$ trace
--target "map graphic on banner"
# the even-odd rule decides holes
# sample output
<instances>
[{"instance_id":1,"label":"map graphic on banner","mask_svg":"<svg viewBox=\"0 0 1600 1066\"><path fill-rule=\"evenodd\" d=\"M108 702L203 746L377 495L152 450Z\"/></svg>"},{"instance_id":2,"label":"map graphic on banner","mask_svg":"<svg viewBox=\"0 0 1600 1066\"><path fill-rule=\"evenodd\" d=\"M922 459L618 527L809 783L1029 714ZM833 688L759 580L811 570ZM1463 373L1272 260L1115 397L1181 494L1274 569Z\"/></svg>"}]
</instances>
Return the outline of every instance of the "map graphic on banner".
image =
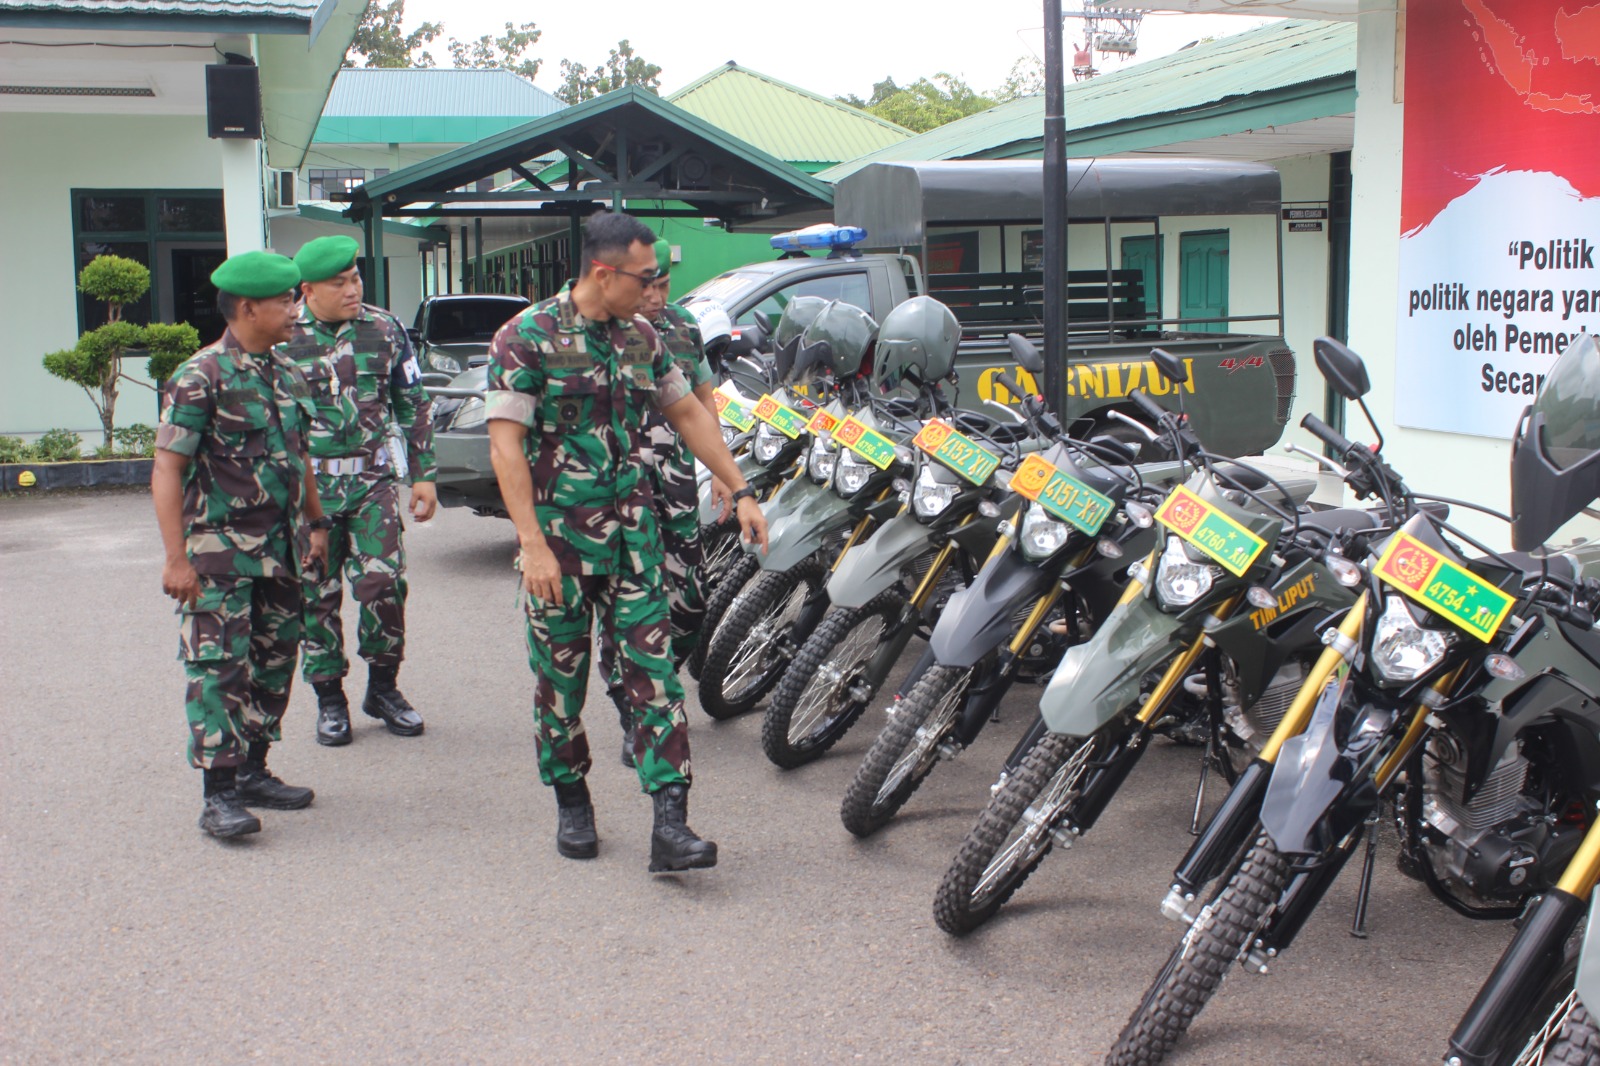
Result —
<instances>
[{"instance_id":1,"label":"map graphic on banner","mask_svg":"<svg viewBox=\"0 0 1600 1066\"><path fill-rule=\"evenodd\" d=\"M1396 422L1407 427L1507 438L1556 357L1578 334L1600 332L1600 95L1600 2L1584 6L1571 0L1411 0L1405 21L1404 148L1396 372Z\"/></svg>"}]
</instances>

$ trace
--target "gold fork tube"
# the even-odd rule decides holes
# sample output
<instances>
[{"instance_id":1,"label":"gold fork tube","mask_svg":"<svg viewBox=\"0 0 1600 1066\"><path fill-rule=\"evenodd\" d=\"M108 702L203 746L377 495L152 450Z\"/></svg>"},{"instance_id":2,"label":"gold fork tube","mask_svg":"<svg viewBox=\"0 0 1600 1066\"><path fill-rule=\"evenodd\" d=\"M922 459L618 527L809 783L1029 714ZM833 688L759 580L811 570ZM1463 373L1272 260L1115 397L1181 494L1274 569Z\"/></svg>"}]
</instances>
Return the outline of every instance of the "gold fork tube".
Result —
<instances>
[{"instance_id":1,"label":"gold fork tube","mask_svg":"<svg viewBox=\"0 0 1600 1066\"><path fill-rule=\"evenodd\" d=\"M1343 660L1343 656L1332 645L1322 652L1287 711L1258 756L1264 763L1273 764L1284 742L1302 732L1308 723L1315 704L1328 678ZM1337 629L1339 634L1348 640L1356 640L1364 622L1368 593L1364 590Z\"/></svg>"}]
</instances>

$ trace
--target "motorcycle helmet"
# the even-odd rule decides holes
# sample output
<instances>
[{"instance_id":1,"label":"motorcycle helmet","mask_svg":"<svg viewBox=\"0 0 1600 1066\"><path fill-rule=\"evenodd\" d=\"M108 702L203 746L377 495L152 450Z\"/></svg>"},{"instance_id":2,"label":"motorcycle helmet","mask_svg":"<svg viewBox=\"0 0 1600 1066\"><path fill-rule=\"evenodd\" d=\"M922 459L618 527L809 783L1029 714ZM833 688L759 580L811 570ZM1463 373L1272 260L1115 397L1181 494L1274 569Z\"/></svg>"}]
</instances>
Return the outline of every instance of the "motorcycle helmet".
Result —
<instances>
[{"instance_id":1,"label":"motorcycle helmet","mask_svg":"<svg viewBox=\"0 0 1600 1066\"><path fill-rule=\"evenodd\" d=\"M708 301L698 305L695 314L702 338L703 350L707 361L714 373L720 374L722 360L732 341L732 321L726 310L719 304Z\"/></svg>"},{"instance_id":2,"label":"motorcycle helmet","mask_svg":"<svg viewBox=\"0 0 1600 1066\"><path fill-rule=\"evenodd\" d=\"M840 378L852 377L860 371L866 354L878 331L878 325L871 315L857 306L841 301L830 301L809 325L801 337L792 372L797 379L819 368L829 368Z\"/></svg>"},{"instance_id":3,"label":"motorcycle helmet","mask_svg":"<svg viewBox=\"0 0 1600 1066\"><path fill-rule=\"evenodd\" d=\"M953 312L945 305L929 296L918 296L895 306L885 318L880 329L873 376L875 385L882 391L892 390L907 379L908 370L913 381L932 383L948 377L952 372L962 330Z\"/></svg>"},{"instance_id":4,"label":"motorcycle helmet","mask_svg":"<svg viewBox=\"0 0 1600 1066\"><path fill-rule=\"evenodd\" d=\"M1516 550L1531 550L1543 544L1556 530L1600 497L1600 350L1593 335L1584 334L1571 343L1551 367L1534 403L1525 409L1513 442L1511 469L1512 541Z\"/></svg>"},{"instance_id":5,"label":"motorcycle helmet","mask_svg":"<svg viewBox=\"0 0 1600 1066\"><path fill-rule=\"evenodd\" d=\"M821 297L797 296L787 304L773 333L774 367L779 381L787 380L792 371L801 336L805 330L829 302Z\"/></svg>"}]
</instances>

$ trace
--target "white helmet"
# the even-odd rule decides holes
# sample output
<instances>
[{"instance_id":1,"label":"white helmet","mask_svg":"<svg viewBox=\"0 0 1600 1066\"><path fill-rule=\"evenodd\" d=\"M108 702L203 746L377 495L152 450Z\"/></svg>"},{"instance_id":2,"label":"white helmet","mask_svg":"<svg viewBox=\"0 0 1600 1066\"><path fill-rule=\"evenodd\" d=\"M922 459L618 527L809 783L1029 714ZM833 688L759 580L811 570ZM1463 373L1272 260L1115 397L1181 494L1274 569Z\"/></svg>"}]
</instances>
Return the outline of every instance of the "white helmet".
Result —
<instances>
[{"instance_id":1,"label":"white helmet","mask_svg":"<svg viewBox=\"0 0 1600 1066\"><path fill-rule=\"evenodd\" d=\"M732 321L726 310L718 302L706 301L697 305L694 311L702 339L703 348L707 359L714 370L720 369L721 360L732 341Z\"/></svg>"}]
</instances>

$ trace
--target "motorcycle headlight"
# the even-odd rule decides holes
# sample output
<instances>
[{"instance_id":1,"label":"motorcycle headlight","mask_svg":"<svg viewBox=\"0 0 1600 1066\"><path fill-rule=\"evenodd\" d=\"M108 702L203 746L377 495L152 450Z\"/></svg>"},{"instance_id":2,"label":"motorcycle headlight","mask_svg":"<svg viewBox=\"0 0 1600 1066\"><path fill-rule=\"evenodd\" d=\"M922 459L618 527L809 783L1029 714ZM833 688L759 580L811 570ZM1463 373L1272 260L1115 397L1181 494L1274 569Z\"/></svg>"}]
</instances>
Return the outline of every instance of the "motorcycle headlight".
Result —
<instances>
[{"instance_id":1,"label":"motorcycle headlight","mask_svg":"<svg viewBox=\"0 0 1600 1066\"><path fill-rule=\"evenodd\" d=\"M858 492L868 483L875 468L865 460L849 451L841 451L837 457L834 474L833 488L841 497L848 498Z\"/></svg>"},{"instance_id":2,"label":"motorcycle headlight","mask_svg":"<svg viewBox=\"0 0 1600 1066\"><path fill-rule=\"evenodd\" d=\"M721 432L725 445L731 449L735 440L738 435L738 429L731 425L725 424L721 426Z\"/></svg>"},{"instance_id":3,"label":"motorcycle headlight","mask_svg":"<svg viewBox=\"0 0 1600 1066\"><path fill-rule=\"evenodd\" d=\"M431 352L428 358L433 368L437 371L452 374L458 374L462 371L459 361L452 357L438 352Z\"/></svg>"},{"instance_id":4,"label":"motorcycle headlight","mask_svg":"<svg viewBox=\"0 0 1600 1066\"><path fill-rule=\"evenodd\" d=\"M813 443L808 455L807 470L812 479L820 484L824 484L833 476L839 455L837 447L829 444L822 436L818 436Z\"/></svg>"},{"instance_id":5,"label":"motorcycle headlight","mask_svg":"<svg viewBox=\"0 0 1600 1066\"><path fill-rule=\"evenodd\" d=\"M1390 593L1386 598L1385 610L1377 622L1371 648L1371 661L1378 676L1396 682L1412 682L1425 675L1442 661L1448 648L1455 638L1454 634L1446 631L1423 628L1416 622L1402 597Z\"/></svg>"},{"instance_id":6,"label":"motorcycle headlight","mask_svg":"<svg viewBox=\"0 0 1600 1066\"><path fill-rule=\"evenodd\" d=\"M753 445L753 452L757 461L764 465L772 463L782 450L787 438L767 424L762 422L757 428Z\"/></svg>"},{"instance_id":7,"label":"motorcycle headlight","mask_svg":"<svg viewBox=\"0 0 1600 1066\"><path fill-rule=\"evenodd\" d=\"M1219 570L1213 566L1191 560L1179 538L1173 536L1168 539L1160 561L1156 581L1156 591L1161 604L1168 607L1186 607L1196 602L1211 589Z\"/></svg>"},{"instance_id":8,"label":"motorcycle headlight","mask_svg":"<svg viewBox=\"0 0 1600 1066\"><path fill-rule=\"evenodd\" d=\"M1025 558L1042 559L1054 554L1065 544L1072 532L1071 527L1051 515L1036 502L1028 506L1023 519L1019 544Z\"/></svg>"},{"instance_id":9,"label":"motorcycle headlight","mask_svg":"<svg viewBox=\"0 0 1600 1066\"><path fill-rule=\"evenodd\" d=\"M915 513L922 518L936 517L949 507L959 490L959 485L952 483L944 483L938 480L930 466L925 464L920 469L913 487L912 502Z\"/></svg>"},{"instance_id":10,"label":"motorcycle headlight","mask_svg":"<svg viewBox=\"0 0 1600 1066\"><path fill-rule=\"evenodd\" d=\"M466 400L458 409L449 426L450 430L464 430L483 426L486 422L486 412L484 399L473 397Z\"/></svg>"}]
</instances>

